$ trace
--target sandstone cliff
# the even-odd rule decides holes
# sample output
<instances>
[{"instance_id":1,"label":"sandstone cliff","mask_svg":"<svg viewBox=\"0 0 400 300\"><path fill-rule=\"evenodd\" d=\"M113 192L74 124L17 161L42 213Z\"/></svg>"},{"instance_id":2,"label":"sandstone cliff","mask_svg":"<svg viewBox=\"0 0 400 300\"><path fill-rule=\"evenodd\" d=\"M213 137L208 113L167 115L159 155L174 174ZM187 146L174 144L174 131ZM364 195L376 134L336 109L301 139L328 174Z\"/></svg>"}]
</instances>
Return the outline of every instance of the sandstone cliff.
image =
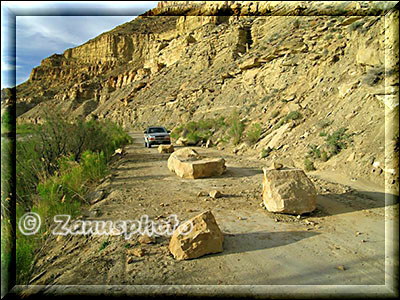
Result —
<instances>
[{"instance_id":1,"label":"sandstone cliff","mask_svg":"<svg viewBox=\"0 0 400 300\"><path fill-rule=\"evenodd\" d=\"M195 3L188 1L161 1L158 7L133 20L95 38L80 46L44 59L40 66L33 69L29 80L17 87L17 104L21 112L18 121L40 122L40 113L45 106L68 112L71 116L114 120L127 128L140 130L148 125L161 123L171 129L184 122L209 117L227 116L236 108L249 124L260 123L263 127L262 137L255 146L244 145L242 153L255 154L273 141L275 150L273 156L287 161L294 166L303 167L304 155L311 144L317 144L322 141L321 131L333 131L344 126L353 134L353 145L319 168L345 169L353 176L370 178L382 184L398 184L398 166L392 172L399 154L393 151L399 134L397 124L398 114L398 12L391 3L359 2L334 2L216 1ZM303 117L290 125L277 129L277 123L291 111L298 111ZM383 171L375 172L371 164Z\"/></svg>"}]
</instances>

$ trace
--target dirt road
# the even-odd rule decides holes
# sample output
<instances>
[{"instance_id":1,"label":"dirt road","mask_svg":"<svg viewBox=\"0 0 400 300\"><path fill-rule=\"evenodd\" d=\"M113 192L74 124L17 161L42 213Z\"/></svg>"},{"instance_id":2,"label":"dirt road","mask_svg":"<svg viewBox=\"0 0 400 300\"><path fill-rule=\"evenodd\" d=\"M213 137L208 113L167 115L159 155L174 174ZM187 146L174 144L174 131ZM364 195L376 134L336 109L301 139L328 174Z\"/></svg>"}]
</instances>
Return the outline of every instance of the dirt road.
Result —
<instances>
[{"instance_id":1,"label":"dirt road","mask_svg":"<svg viewBox=\"0 0 400 300\"><path fill-rule=\"evenodd\" d=\"M208 209L212 211L225 237L223 253L186 261L176 261L168 252L168 237L159 237L154 244L141 244L134 238L128 241L122 236L82 236L50 237L40 252L31 284L44 285L77 285L238 285L220 288L234 293L243 290L241 285L261 285L244 289L249 293L266 293L294 295L304 293L319 295L323 293L390 293L393 282L399 279L393 272L392 266L398 267L398 252L393 253L393 244L398 245L398 237L392 226L398 227L398 205L385 205L384 193L374 190L356 190L350 186L324 180L333 174L308 173L319 191L317 210L309 215L300 217L269 213L261 205L262 167L267 165L268 161L253 160L215 149L197 148L199 153L206 153L210 156L221 156L226 159L227 171L222 177L196 180L181 179L170 172L167 167L168 154L159 154L156 148L144 148L142 134L132 133L134 143L125 148L126 154L116 162L111 176L98 187L106 192L104 199L91 206L82 219L113 220L139 220L141 216L148 215L150 219L164 219L174 213L183 221ZM201 191L207 192L216 188L224 194L222 198L213 200L196 195ZM138 246L146 252L142 257L129 256L129 250ZM160 286L147 291L168 290L165 286ZM109 291L121 291L110 286ZM204 287L203 292L212 287Z\"/></svg>"}]
</instances>

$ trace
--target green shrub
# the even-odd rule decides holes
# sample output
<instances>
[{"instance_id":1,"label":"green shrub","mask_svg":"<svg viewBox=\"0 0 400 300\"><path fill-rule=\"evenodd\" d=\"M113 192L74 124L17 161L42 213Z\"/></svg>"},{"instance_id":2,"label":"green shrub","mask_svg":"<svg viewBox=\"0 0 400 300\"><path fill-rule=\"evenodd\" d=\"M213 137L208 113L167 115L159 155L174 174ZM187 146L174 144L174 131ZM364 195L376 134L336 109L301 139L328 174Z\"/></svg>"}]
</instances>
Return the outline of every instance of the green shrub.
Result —
<instances>
[{"instance_id":1,"label":"green shrub","mask_svg":"<svg viewBox=\"0 0 400 300\"><path fill-rule=\"evenodd\" d=\"M314 166L313 162L306 158L305 157L304 163L304 167L306 171L311 171L316 170Z\"/></svg>"},{"instance_id":2,"label":"green shrub","mask_svg":"<svg viewBox=\"0 0 400 300\"><path fill-rule=\"evenodd\" d=\"M29 279L31 265L34 258L34 251L38 245L38 241L34 234L29 236L22 234L18 229L16 232L16 251L15 256L16 279L17 283L27 283ZM16 205L16 218L17 224L20 219L25 212L20 205ZM2 246L2 255L4 249ZM3 240L3 234L2 236L2 242ZM3 258L2 261L3 264Z\"/></svg>"},{"instance_id":3,"label":"green shrub","mask_svg":"<svg viewBox=\"0 0 400 300\"><path fill-rule=\"evenodd\" d=\"M229 129L228 133L231 139L233 144L235 145L239 144L240 141L244 130L244 123L239 119L239 115L237 111L235 110L232 114L228 124L229 125Z\"/></svg>"},{"instance_id":4,"label":"green shrub","mask_svg":"<svg viewBox=\"0 0 400 300\"><path fill-rule=\"evenodd\" d=\"M195 144L201 141L205 141L211 137L215 131L226 126L224 117L218 117L220 118L212 119L208 118L197 121L190 121L187 123L174 128L171 133L171 137L174 139L181 137L187 138L189 142Z\"/></svg>"},{"instance_id":5,"label":"green shrub","mask_svg":"<svg viewBox=\"0 0 400 300\"><path fill-rule=\"evenodd\" d=\"M300 118L301 118L301 114L299 112L295 111L291 111L290 113L283 118L279 120L277 124L276 124L274 128L277 129L281 127L284 124L291 120L296 120Z\"/></svg>"},{"instance_id":6,"label":"green shrub","mask_svg":"<svg viewBox=\"0 0 400 300\"><path fill-rule=\"evenodd\" d=\"M326 137L326 143L331 154L331 156L338 154L341 150L346 149L348 145L351 141L351 135L350 135L346 133L347 129L348 128L341 128Z\"/></svg>"},{"instance_id":7,"label":"green shrub","mask_svg":"<svg viewBox=\"0 0 400 300\"><path fill-rule=\"evenodd\" d=\"M270 100L268 99L271 99L272 95L267 95L263 97L260 101L262 103L264 103Z\"/></svg>"},{"instance_id":8,"label":"green shrub","mask_svg":"<svg viewBox=\"0 0 400 300\"><path fill-rule=\"evenodd\" d=\"M2 116L1 117L1 132L4 133L9 132L13 130L13 124L14 124L12 120L12 116L9 110L5 110Z\"/></svg>"},{"instance_id":9,"label":"green shrub","mask_svg":"<svg viewBox=\"0 0 400 300\"><path fill-rule=\"evenodd\" d=\"M299 112L295 111L291 111L285 118L286 122L290 120L295 120L301 118L301 114Z\"/></svg>"},{"instance_id":10,"label":"green shrub","mask_svg":"<svg viewBox=\"0 0 400 300\"><path fill-rule=\"evenodd\" d=\"M30 139L16 142L16 171L18 175L16 179L17 223L24 212L31 211L38 213L43 221L42 232L46 231L54 216L60 214L67 214L73 217L80 214L81 205L86 203L85 194L92 184L104 176L108 171L107 163L111 158L115 150L132 141L131 137L115 124L110 122L102 122L93 120L88 122L80 121L71 124L62 115L48 113L44 124L40 126L34 126L34 130ZM17 232L17 279L20 284L25 283L29 276L29 272L34 252L41 243L33 236L25 236Z\"/></svg>"},{"instance_id":11,"label":"green shrub","mask_svg":"<svg viewBox=\"0 0 400 300\"><path fill-rule=\"evenodd\" d=\"M319 134L319 136L323 137L328 135L327 134L325 131L321 131Z\"/></svg>"},{"instance_id":12,"label":"green shrub","mask_svg":"<svg viewBox=\"0 0 400 300\"><path fill-rule=\"evenodd\" d=\"M311 144L309 146L308 157L310 157L314 159L319 159L321 156L321 152L317 145Z\"/></svg>"},{"instance_id":13,"label":"green shrub","mask_svg":"<svg viewBox=\"0 0 400 300\"><path fill-rule=\"evenodd\" d=\"M275 111L271 114L271 118L274 118L278 116L279 115L279 111L277 110Z\"/></svg>"},{"instance_id":14,"label":"green shrub","mask_svg":"<svg viewBox=\"0 0 400 300\"><path fill-rule=\"evenodd\" d=\"M333 122L327 119L322 119L318 121L316 125L318 125L316 126L322 129L327 127L331 125L332 123Z\"/></svg>"},{"instance_id":15,"label":"green shrub","mask_svg":"<svg viewBox=\"0 0 400 300\"><path fill-rule=\"evenodd\" d=\"M108 240L106 241L104 241L101 245L99 249L99 251L100 251L104 250L107 246L111 244L112 243Z\"/></svg>"},{"instance_id":16,"label":"green shrub","mask_svg":"<svg viewBox=\"0 0 400 300\"><path fill-rule=\"evenodd\" d=\"M329 40L333 38L333 35L332 34L328 34L325 38L325 40ZM326 50L326 49L325 48L325 50Z\"/></svg>"},{"instance_id":17,"label":"green shrub","mask_svg":"<svg viewBox=\"0 0 400 300\"><path fill-rule=\"evenodd\" d=\"M253 123L247 133L247 137L248 141L252 144L256 143L260 138L262 132L262 128L260 124L258 123Z\"/></svg>"},{"instance_id":18,"label":"green shrub","mask_svg":"<svg viewBox=\"0 0 400 300\"><path fill-rule=\"evenodd\" d=\"M297 17L292 23L293 28L295 28L296 29L300 27L300 21Z\"/></svg>"},{"instance_id":19,"label":"green shrub","mask_svg":"<svg viewBox=\"0 0 400 300\"><path fill-rule=\"evenodd\" d=\"M348 29L350 33L351 32L361 29L362 26L364 25L366 21L364 20L360 20L355 22L350 25L349 25Z\"/></svg>"},{"instance_id":20,"label":"green shrub","mask_svg":"<svg viewBox=\"0 0 400 300\"><path fill-rule=\"evenodd\" d=\"M30 123L24 123L22 124L16 124L16 133L19 134L27 134L34 133L36 129L34 129L40 126L39 124L35 125Z\"/></svg>"},{"instance_id":21,"label":"green shrub","mask_svg":"<svg viewBox=\"0 0 400 300\"><path fill-rule=\"evenodd\" d=\"M272 148L268 147L267 148L263 148L261 151L261 155L260 156L261 158L265 158L269 156L269 155L273 150Z\"/></svg>"},{"instance_id":22,"label":"green shrub","mask_svg":"<svg viewBox=\"0 0 400 300\"><path fill-rule=\"evenodd\" d=\"M326 162L329 158L327 152L324 150L323 149L320 153L320 157L321 161Z\"/></svg>"}]
</instances>

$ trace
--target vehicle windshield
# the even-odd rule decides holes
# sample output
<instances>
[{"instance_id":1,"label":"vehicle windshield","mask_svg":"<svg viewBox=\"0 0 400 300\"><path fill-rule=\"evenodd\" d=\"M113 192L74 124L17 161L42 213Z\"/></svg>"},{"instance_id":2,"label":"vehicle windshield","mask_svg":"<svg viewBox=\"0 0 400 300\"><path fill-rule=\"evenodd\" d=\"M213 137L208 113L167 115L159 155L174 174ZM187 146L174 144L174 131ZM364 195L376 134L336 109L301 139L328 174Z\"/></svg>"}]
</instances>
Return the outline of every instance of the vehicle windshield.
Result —
<instances>
[{"instance_id":1,"label":"vehicle windshield","mask_svg":"<svg viewBox=\"0 0 400 300\"><path fill-rule=\"evenodd\" d=\"M148 131L148 133L164 133L167 131L163 128L149 128Z\"/></svg>"}]
</instances>

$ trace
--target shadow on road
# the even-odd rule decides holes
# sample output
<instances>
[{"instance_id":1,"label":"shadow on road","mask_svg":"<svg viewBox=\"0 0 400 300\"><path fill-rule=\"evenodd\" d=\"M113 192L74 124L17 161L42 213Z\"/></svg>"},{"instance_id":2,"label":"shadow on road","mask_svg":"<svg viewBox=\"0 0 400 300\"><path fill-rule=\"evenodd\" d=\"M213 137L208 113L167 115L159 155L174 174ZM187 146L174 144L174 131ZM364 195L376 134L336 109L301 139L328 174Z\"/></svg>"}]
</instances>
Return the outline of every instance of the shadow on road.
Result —
<instances>
[{"instance_id":1,"label":"shadow on road","mask_svg":"<svg viewBox=\"0 0 400 300\"><path fill-rule=\"evenodd\" d=\"M234 178L249 177L257 175L262 175L263 173L261 169L255 168L249 168L243 167L245 168L235 167L227 167L226 172L222 175L218 177L223 178L232 177Z\"/></svg>"},{"instance_id":2,"label":"shadow on road","mask_svg":"<svg viewBox=\"0 0 400 300\"><path fill-rule=\"evenodd\" d=\"M273 248L283 246L297 242L306 238L309 238L321 234L316 232L300 231L264 232L256 232L233 234L224 234L224 251L214 256L219 256L231 254L247 252Z\"/></svg>"},{"instance_id":3,"label":"shadow on road","mask_svg":"<svg viewBox=\"0 0 400 300\"><path fill-rule=\"evenodd\" d=\"M317 202L318 209L309 215L312 216L324 217L325 216L336 215L371 209L388 207L399 203L399 196L387 193L363 191L358 191L357 194L350 192L339 194L332 193L328 194L322 194L318 195Z\"/></svg>"}]
</instances>

